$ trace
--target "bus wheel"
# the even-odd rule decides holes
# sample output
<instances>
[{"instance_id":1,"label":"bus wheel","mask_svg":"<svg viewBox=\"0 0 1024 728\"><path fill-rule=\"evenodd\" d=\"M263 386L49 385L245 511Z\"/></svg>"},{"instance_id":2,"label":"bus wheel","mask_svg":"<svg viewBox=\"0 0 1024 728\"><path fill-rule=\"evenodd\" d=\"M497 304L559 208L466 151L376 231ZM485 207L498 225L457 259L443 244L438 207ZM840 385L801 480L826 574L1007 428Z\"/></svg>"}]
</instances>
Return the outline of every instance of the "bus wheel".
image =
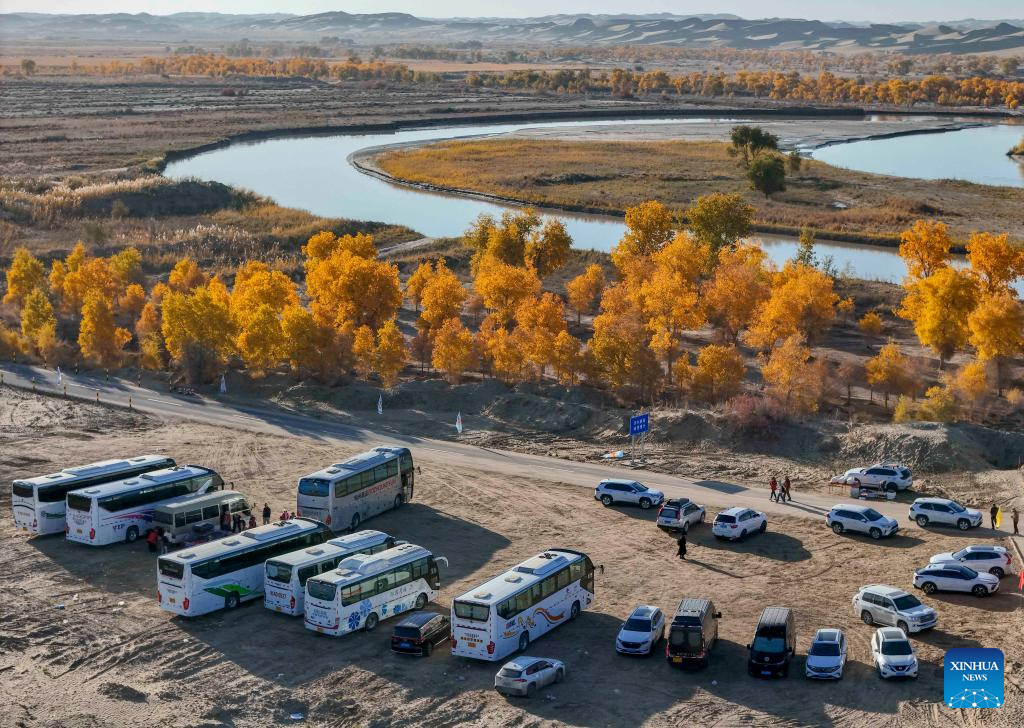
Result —
<instances>
[{"instance_id":1,"label":"bus wheel","mask_svg":"<svg viewBox=\"0 0 1024 728\"><path fill-rule=\"evenodd\" d=\"M399 509L404 503L404 499L402 495L396 495L394 502L394 509Z\"/></svg>"},{"instance_id":2,"label":"bus wheel","mask_svg":"<svg viewBox=\"0 0 1024 728\"><path fill-rule=\"evenodd\" d=\"M530 640L528 631L524 630L524 631L520 636L518 646L518 651L523 653L527 649Z\"/></svg>"},{"instance_id":3,"label":"bus wheel","mask_svg":"<svg viewBox=\"0 0 1024 728\"><path fill-rule=\"evenodd\" d=\"M137 540L139 535L139 530L137 526L132 526L127 529L125 536L125 540L127 543L131 543Z\"/></svg>"},{"instance_id":4,"label":"bus wheel","mask_svg":"<svg viewBox=\"0 0 1024 728\"><path fill-rule=\"evenodd\" d=\"M419 610L424 608L427 603L428 599L424 593L420 593L417 597L415 603L415 609Z\"/></svg>"},{"instance_id":5,"label":"bus wheel","mask_svg":"<svg viewBox=\"0 0 1024 728\"><path fill-rule=\"evenodd\" d=\"M361 520L359 513L355 513L352 518L351 523L350 530L355 531L358 527Z\"/></svg>"},{"instance_id":6,"label":"bus wheel","mask_svg":"<svg viewBox=\"0 0 1024 728\"><path fill-rule=\"evenodd\" d=\"M225 608L230 610L235 608L239 606L240 600L238 593L231 593L225 597Z\"/></svg>"},{"instance_id":7,"label":"bus wheel","mask_svg":"<svg viewBox=\"0 0 1024 728\"><path fill-rule=\"evenodd\" d=\"M371 631L375 629L378 623L379 619L375 612L372 612L367 616L364 628L367 632Z\"/></svg>"},{"instance_id":8,"label":"bus wheel","mask_svg":"<svg viewBox=\"0 0 1024 728\"><path fill-rule=\"evenodd\" d=\"M570 619L574 619L578 617L580 613L581 609L579 601L574 601L571 607L570 615Z\"/></svg>"}]
</instances>

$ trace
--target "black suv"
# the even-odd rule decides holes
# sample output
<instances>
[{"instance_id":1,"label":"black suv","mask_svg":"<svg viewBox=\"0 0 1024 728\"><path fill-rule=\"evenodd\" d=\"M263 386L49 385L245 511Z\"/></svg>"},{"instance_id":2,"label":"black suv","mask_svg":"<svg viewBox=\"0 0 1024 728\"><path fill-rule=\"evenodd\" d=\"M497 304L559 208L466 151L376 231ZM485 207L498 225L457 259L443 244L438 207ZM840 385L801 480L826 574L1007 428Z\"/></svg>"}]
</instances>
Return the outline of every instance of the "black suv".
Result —
<instances>
[{"instance_id":1,"label":"black suv","mask_svg":"<svg viewBox=\"0 0 1024 728\"><path fill-rule=\"evenodd\" d=\"M417 611L405 617L395 626L391 642L391 650L397 653L429 656L435 646L450 640L451 628L449 617L431 612Z\"/></svg>"}]
</instances>

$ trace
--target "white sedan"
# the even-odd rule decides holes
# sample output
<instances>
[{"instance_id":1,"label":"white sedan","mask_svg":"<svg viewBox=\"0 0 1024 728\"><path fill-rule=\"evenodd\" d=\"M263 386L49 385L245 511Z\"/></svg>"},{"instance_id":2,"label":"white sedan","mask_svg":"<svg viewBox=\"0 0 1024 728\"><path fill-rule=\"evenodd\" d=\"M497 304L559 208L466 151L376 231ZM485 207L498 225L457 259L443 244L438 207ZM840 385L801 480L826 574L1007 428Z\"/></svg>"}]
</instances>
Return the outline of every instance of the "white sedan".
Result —
<instances>
[{"instance_id":1,"label":"white sedan","mask_svg":"<svg viewBox=\"0 0 1024 728\"><path fill-rule=\"evenodd\" d=\"M969 592L979 597L987 596L996 592L999 587L999 578L989 573L980 573L962 564L932 564L916 570L913 582L914 586L929 594L939 591Z\"/></svg>"},{"instance_id":2,"label":"white sedan","mask_svg":"<svg viewBox=\"0 0 1024 728\"><path fill-rule=\"evenodd\" d=\"M716 538L740 541L750 534L757 533L763 533L767 527L767 518L765 514L748 508L733 507L721 512L716 517L713 523L712 532Z\"/></svg>"},{"instance_id":3,"label":"white sedan","mask_svg":"<svg viewBox=\"0 0 1024 728\"><path fill-rule=\"evenodd\" d=\"M1005 547L990 545L972 545L956 552L948 552L937 554L929 559L931 564L958 563L978 571L987 572L1001 579L1010 569L1012 557Z\"/></svg>"}]
</instances>

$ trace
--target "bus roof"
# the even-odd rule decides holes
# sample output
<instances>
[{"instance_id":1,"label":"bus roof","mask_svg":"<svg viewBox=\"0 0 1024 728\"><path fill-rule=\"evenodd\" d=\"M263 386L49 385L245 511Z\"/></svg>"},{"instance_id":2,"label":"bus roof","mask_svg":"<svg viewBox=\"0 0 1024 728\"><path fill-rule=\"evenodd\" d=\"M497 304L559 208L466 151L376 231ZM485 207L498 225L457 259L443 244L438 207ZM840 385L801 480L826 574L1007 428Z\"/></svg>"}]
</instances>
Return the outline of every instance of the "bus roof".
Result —
<instances>
[{"instance_id":1,"label":"bus roof","mask_svg":"<svg viewBox=\"0 0 1024 728\"><path fill-rule=\"evenodd\" d=\"M190 477L214 473L211 469L195 465L184 465L148 472L141 475L88 487L70 492L79 495L83 495L87 497L99 497L127 492L152 485L176 481Z\"/></svg>"},{"instance_id":2,"label":"bus roof","mask_svg":"<svg viewBox=\"0 0 1024 728\"><path fill-rule=\"evenodd\" d=\"M373 530L365 530L359 532L328 540L321 544L274 557L272 561L293 566L301 566L311 563L317 563L327 558L353 552L385 542L391 537L387 533Z\"/></svg>"},{"instance_id":3,"label":"bus roof","mask_svg":"<svg viewBox=\"0 0 1024 728\"><path fill-rule=\"evenodd\" d=\"M567 564L586 558L585 554L573 550L553 548L545 551L515 566L506 572L457 597L458 601L469 601L485 604L494 604L504 600L528 586L538 582Z\"/></svg>"},{"instance_id":4,"label":"bus roof","mask_svg":"<svg viewBox=\"0 0 1024 728\"><path fill-rule=\"evenodd\" d=\"M156 510L174 514L207 504L227 502L235 498L243 497L242 493L232 490L219 490L206 493L186 495L173 499L160 506Z\"/></svg>"},{"instance_id":5,"label":"bus roof","mask_svg":"<svg viewBox=\"0 0 1024 728\"><path fill-rule=\"evenodd\" d=\"M56 473L18 480L18 482L33 485L43 485L55 483L62 483L81 478L93 477L108 474L116 477L117 473L137 467L171 460L168 456L150 455L144 455L131 458L121 459L112 459L66 468Z\"/></svg>"},{"instance_id":6,"label":"bus roof","mask_svg":"<svg viewBox=\"0 0 1024 728\"><path fill-rule=\"evenodd\" d=\"M266 542L270 542L296 534L328 528L319 521L300 517L285 521L280 521L251 529L203 544L166 555L159 558L187 564L193 564L208 558L221 556Z\"/></svg>"},{"instance_id":7,"label":"bus roof","mask_svg":"<svg viewBox=\"0 0 1024 728\"><path fill-rule=\"evenodd\" d=\"M364 471L389 461L401 455L409 452L407 448L380 446L354 456L344 461L330 465L304 477L330 480L342 478Z\"/></svg>"},{"instance_id":8,"label":"bus roof","mask_svg":"<svg viewBox=\"0 0 1024 728\"><path fill-rule=\"evenodd\" d=\"M430 551L420 546L413 544L403 544L376 554L356 554L343 560L336 569L312 578L340 586L353 582L357 582L369 576L385 571L405 563L411 562L431 555Z\"/></svg>"}]
</instances>

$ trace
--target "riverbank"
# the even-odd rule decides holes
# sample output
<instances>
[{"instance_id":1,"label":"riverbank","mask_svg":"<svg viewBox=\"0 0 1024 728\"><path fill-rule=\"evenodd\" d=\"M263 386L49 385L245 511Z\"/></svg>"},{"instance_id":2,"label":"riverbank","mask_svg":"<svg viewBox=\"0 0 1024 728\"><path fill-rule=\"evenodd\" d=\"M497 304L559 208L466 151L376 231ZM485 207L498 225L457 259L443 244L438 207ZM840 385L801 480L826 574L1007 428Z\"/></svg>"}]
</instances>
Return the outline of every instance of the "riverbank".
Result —
<instances>
[{"instance_id":1,"label":"riverbank","mask_svg":"<svg viewBox=\"0 0 1024 728\"><path fill-rule=\"evenodd\" d=\"M471 196L507 204L528 204L558 210L620 217L626 208L647 199L658 199L681 212L698 196L712 192L741 193L756 209L755 232L797 235L802 227L813 227L819 239L897 247L899 233L921 216L946 219L960 246L974 230L993 230L1024 238L1024 223L1018 214L1024 203L1024 190L945 180L930 181L855 172L805 158L799 171L788 175L787 190L767 198L750 190L742 169L718 139L729 130L724 124L704 123L630 128L602 127L529 129L497 137L361 150L349 160L363 171L394 182L436 192ZM793 148L830 143L845 129L824 131L811 122L789 122L764 125L779 136L782 144ZM881 133L892 135L897 130L887 129Z\"/></svg>"}]
</instances>

